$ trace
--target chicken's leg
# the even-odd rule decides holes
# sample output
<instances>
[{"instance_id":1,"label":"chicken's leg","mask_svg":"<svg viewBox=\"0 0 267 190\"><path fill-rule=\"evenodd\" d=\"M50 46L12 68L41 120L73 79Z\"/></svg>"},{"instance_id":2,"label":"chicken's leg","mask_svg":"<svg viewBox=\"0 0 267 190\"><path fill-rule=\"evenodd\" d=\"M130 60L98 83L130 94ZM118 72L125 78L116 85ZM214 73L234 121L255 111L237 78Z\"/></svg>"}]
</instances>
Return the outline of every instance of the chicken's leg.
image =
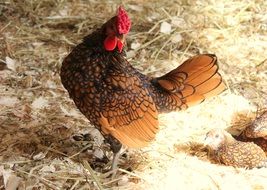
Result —
<instances>
[{"instance_id":1,"label":"chicken's leg","mask_svg":"<svg viewBox=\"0 0 267 190\"><path fill-rule=\"evenodd\" d=\"M121 155L122 151L121 150L123 149L121 149L117 152L113 152L113 158L112 163L111 170L114 171L117 169L118 164L120 155Z\"/></svg>"},{"instance_id":2,"label":"chicken's leg","mask_svg":"<svg viewBox=\"0 0 267 190\"><path fill-rule=\"evenodd\" d=\"M113 153L113 158L111 167L111 171L113 171L113 173L112 177L115 177L116 173L116 171L119 160L120 154L121 156L122 145L118 140L113 137L109 135L106 139L106 140L110 145L111 149Z\"/></svg>"}]
</instances>

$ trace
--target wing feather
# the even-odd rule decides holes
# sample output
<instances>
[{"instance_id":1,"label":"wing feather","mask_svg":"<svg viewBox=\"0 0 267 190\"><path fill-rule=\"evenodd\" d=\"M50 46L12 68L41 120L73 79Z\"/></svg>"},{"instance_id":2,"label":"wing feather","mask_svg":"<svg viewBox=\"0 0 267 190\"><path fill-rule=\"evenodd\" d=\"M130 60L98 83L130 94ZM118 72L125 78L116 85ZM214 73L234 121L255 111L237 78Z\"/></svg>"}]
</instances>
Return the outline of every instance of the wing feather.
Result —
<instances>
[{"instance_id":1,"label":"wing feather","mask_svg":"<svg viewBox=\"0 0 267 190\"><path fill-rule=\"evenodd\" d=\"M99 121L102 130L105 134L109 134L113 136L123 144L129 147L136 148L143 147L153 140L158 130L158 113L154 102L152 98L151 98L147 89L143 88L142 87L140 79L135 76L126 76L127 85L121 83L121 81L117 81L122 77L117 75L112 77L110 74L111 79L106 81L110 81L112 86L122 90L115 90L110 92L110 96L109 101L103 100L102 105L103 109ZM119 105L119 107L115 107L111 105Z\"/></svg>"}]
</instances>

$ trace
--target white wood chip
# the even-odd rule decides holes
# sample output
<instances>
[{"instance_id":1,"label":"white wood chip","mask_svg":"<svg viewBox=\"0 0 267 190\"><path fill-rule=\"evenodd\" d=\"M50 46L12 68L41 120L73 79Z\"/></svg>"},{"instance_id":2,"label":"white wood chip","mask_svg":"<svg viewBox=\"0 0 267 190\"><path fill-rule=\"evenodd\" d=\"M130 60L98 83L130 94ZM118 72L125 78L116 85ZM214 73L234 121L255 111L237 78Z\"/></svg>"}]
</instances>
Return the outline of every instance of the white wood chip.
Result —
<instances>
[{"instance_id":1,"label":"white wood chip","mask_svg":"<svg viewBox=\"0 0 267 190\"><path fill-rule=\"evenodd\" d=\"M38 98L34 100L32 104L32 108L39 109L41 109L47 106L48 106L48 100L42 97L38 97Z\"/></svg>"},{"instance_id":2,"label":"white wood chip","mask_svg":"<svg viewBox=\"0 0 267 190\"><path fill-rule=\"evenodd\" d=\"M11 107L15 105L17 102L18 104L18 99L15 97L0 97L0 105L4 106L8 106Z\"/></svg>"},{"instance_id":3,"label":"white wood chip","mask_svg":"<svg viewBox=\"0 0 267 190\"><path fill-rule=\"evenodd\" d=\"M171 30L171 25L167 22L162 22L160 28L160 32L166 34L170 34Z\"/></svg>"},{"instance_id":4,"label":"white wood chip","mask_svg":"<svg viewBox=\"0 0 267 190\"><path fill-rule=\"evenodd\" d=\"M14 71L16 70L16 61L13 59L7 56L6 55L5 62L8 68Z\"/></svg>"}]
</instances>

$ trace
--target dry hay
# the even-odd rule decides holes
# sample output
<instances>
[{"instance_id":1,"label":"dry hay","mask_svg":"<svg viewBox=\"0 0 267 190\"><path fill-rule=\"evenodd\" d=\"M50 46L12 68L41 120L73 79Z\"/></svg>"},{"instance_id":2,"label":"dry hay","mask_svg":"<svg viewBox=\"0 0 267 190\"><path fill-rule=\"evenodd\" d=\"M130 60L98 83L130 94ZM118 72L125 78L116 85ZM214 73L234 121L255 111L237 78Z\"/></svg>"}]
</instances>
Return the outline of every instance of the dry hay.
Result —
<instances>
[{"instance_id":1,"label":"dry hay","mask_svg":"<svg viewBox=\"0 0 267 190\"><path fill-rule=\"evenodd\" d=\"M221 0L195 1L108 1L26 0L22 1L12 0L0 1L0 139L1 143L0 156L0 189L4 188L4 183L11 189L17 186L21 189L89 189L105 188L116 189L267 189L267 169L258 169L248 170L222 166L210 163L202 143L206 132L213 127L231 128L238 132L259 108L264 108L267 104L267 65L266 61L267 43L267 0L253 0L225 1ZM122 158L121 168L118 177L113 181L104 174L92 171L88 163L95 163L96 170L107 170L108 165L100 162L94 155L101 157L105 152L109 158L111 153L101 144L102 140L97 132L77 110L60 83L59 70L62 60L75 44L79 43L81 38L99 26L114 13L117 7L121 3L127 8L133 21L133 26L128 38L128 57L132 64L145 73L158 76L175 67L183 60L198 53L215 53L219 58L222 75L230 88L221 95L183 112L160 115L161 129L154 144L142 150L128 150L126 158ZM72 135L90 133L93 137L90 142L74 141Z\"/></svg>"}]
</instances>

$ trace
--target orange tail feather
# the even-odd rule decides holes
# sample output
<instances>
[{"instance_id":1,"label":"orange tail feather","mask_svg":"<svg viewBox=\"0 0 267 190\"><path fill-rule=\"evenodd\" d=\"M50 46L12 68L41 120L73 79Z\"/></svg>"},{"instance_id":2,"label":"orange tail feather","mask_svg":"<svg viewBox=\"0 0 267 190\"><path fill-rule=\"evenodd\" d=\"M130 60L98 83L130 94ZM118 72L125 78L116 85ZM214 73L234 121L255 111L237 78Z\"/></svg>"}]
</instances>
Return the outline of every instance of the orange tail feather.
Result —
<instances>
[{"instance_id":1,"label":"orange tail feather","mask_svg":"<svg viewBox=\"0 0 267 190\"><path fill-rule=\"evenodd\" d=\"M225 85L222 80L222 78L218 71L217 59L215 55L207 54L203 54L194 57L186 61L181 65L175 69L163 76L156 79L158 84L166 91L169 97L180 104L176 109L182 109L189 106L199 103L203 101L207 98L214 96L220 93L225 89Z\"/></svg>"}]
</instances>

